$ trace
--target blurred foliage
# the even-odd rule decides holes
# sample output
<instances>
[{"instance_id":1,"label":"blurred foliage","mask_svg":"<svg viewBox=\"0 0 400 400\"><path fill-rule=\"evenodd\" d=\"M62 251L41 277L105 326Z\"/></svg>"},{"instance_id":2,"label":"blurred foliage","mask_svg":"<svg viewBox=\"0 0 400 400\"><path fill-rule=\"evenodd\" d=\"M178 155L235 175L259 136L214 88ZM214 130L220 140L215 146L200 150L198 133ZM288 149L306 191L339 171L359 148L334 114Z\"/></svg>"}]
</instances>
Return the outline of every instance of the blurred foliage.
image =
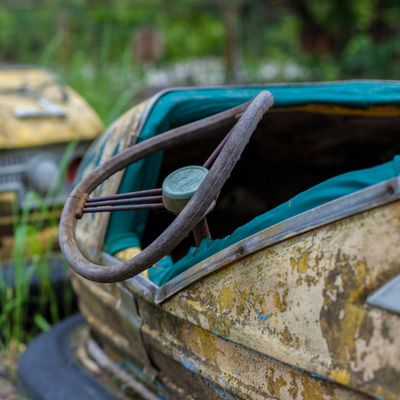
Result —
<instances>
[{"instance_id":1,"label":"blurred foliage","mask_svg":"<svg viewBox=\"0 0 400 400\"><path fill-rule=\"evenodd\" d=\"M219 58L225 67L226 81L309 80L325 80L355 78L383 78L398 79L400 70L400 2L394 0L252 0L80 0L3 0L0 6L0 61L7 63L23 63L44 65L54 69L93 104L107 124L132 104L132 99L148 84L143 77L150 68L158 68L182 61L209 57ZM138 62L133 46L135 31L150 28L158 32L163 41L163 52L152 63ZM302 73L285 74L293 65Z\"/></svg>"},{"instance_id":2,"label":"blurred foliage","mask_svg":"<svg viewBox=\"0 0 400 400\"><path fill-rule=\"evenodd\" d=\"M57 184L53 191L43 198L36 192L28 192L25 197L21 213L17 204L13 205L13 218L14 230L11 257L5 264L13 265L10 274L3 273L4 261L0 259L0 355L4 348L13 353L18 352L23 348L22 344L27 342L40 331L48 330L50 326L71 313L74 309L74 301L72 288L67 278L68 265L54 253L57 241L57 230L51 229L58 225L60 211L58 206L50 206L48 199L60 196L64 189L64 185L67 169L77 143L72 141L67 147L60 165L60 171ZM51 266L52 261L59 263L59 283L54 280L55 275ZM36 218L32 218L31 209L34 204Z\"/></svg>"},{"instance_id":3,"label":"blurred foliage","mask_svg":"<svg viewBox=\"0 0 400 400\"><path fill-rule=\"evenodd\" d=\"M3 0L0 10L0 54L2 61L28 63L47 61L56 66L65 66L73 60L75 52L94 62L119 62L129 48L132 35L138 28L145 26L155 26L161 33L165 43L165 52L161 62L208 56L220 56L224 49L224 10L232 6L232 1L220 0L182 0L173 2L165 0L65 0L19 1ZM320 79L365 76L394 78L399 71L400 45L400 3L396 0L290 0L236 0L240 14L238 20L241 52L244 64L258 62L288 59L295 60L312 69L312 77ZM49 43L53 43L52 54L45 53Z\"/></svg>"}]
</instances>

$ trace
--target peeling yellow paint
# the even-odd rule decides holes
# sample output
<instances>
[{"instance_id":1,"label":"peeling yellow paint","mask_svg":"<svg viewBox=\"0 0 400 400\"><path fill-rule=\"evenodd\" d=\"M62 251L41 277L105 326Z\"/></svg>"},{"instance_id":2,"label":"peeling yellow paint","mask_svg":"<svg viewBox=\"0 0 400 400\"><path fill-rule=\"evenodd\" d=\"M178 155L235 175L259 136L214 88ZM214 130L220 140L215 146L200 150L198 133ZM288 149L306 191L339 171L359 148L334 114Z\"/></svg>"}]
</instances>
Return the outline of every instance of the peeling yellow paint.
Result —
<instances>
[{"instance_id":1,"label":"peeling yellow paint","mask_svg":"<svg viewBox=\"0 0 400 400\"><path fill-rule=\"evenodd\" d=\"M303 274L307 272L308 266L308 253L304 253L298 260L297 265L297 270L298 272Z\"/></svg>"},{"instance_id":2,"label":"peeling yellow paint","mask_svg":"<svg viewBox=\"0 0 400 400\"><path fill-rule=\"evenodd\" d=\"M0 118L2 122L0 126L0 149L7 149L40 146L50 144L70 142L72 140L92 140L103 131L103 125L99 117L80 95L68 87L64 87L58 83L56 77L48 71L30 66L29 68L1 68L0 73ZM65 112L67 118L54 118L50 117L36 118L19 118L14 115L17 108L32 111L44 112L42 106L38 101L35 95L30 96L22 93L21 87L29 89L33 92L39 91L39 95L46 99Z\"/></svg>"},{"instance_id":3,"label":"peeling yellow paint","mask_svg":"<svg viewBox=\"0 0 400 400\"><path fill-rule=\"evenodd\" d=\"M207 360L215 362L216 359L220 350L217 346L216 338L214 336L207 334L207 332L202 329L195 327L190 327L190 328L183 330L181 334L182 339L188 346L193 351L201 355L201 358Z\"/></svg>"},{"instance_id":4,"label":"peeling yellow paint","mask_svg":"<svg viewBox=\"0 0 400 400\"><path fill-rule=\"evenodd\" d=\"M297 286L302 286L303 282L305 278L308 282L313 279L308 275L305 277L303 275L307 273L309 266L309 254L308 252L304 252L298 257L294 256L290 258L291 271L292 273L296 273L297 272L299 274L296 282Z\"/></svg>"},{"instance_id":5,"label":"peeling yellow paint","mask_svg":"<svg viewBox=\"0 0 400 400\"><path fill-rule=\"evenodd\" d=\"M302 395L302 399L306 400L324 400L324 396L321 392L320 387L317 382L313 381L306 381L303 386Z\"/></svg>"},{"instance_id":6,"label":"peeling yellow paint","mask_svg":"<svg viewBox=\"0 0 400 400\"><path fill-rule=\"evenodd\" d=\"M190 298L187 302L190 307L196 308L200 308L201 304L200 302L195 300L190 300Z\"/></svg>"},{"instance_id":7,"label":"peeling yellow paint","mask_svg":"<svg viewBox=\"0 0 400 400\"><path fill-rule=\"evenodd\" d=\"M350 375L348 370L341 369L338 370L334 370L330 371L329 376L330 378L339 383L344 385L348 385L350 380Z\"/></svg>"},{"instance_id":8,"label":"peeling yellow paint","mask_svg":"<svg viewBox=\"0 0 400 400\"><path fill-rule=\"evenodd\" d=\"M291 334L288 327L286 325L283 330L281 335L282 341L290 346L292 346L296 348L299 348L300 344L300 341L298 337L294 335Z\"/></svg>"},{"instance_id":9,"label":"peeling yellow paint","mask_svg":"<svg viewBox=\"0 0 400 400\"><path fill-rule=\"evenodd\" d=\"M395 376L400 376L400 339L396 333L400 328L400 319L381 310L373 310L365 304L365 299L371 292L400 272L400 247L396 244L400 239L400 201L342 220L275 245L236 262L205 278L183 291L163 305L164 309L181 318L198 324L200 314L204 320L200 326L232 341L282 361L329 378L351 389L394 400L400 390L400 381ZM227 287L234 288L236 294L229 308L223 308L220 299L221 292ZM304 386L299 391L298 398L313 398L316 385ZM269 323L261 323L259 318L254 318L254 312L266 312L270 309L274 314ZM195 310L187 306L188 299L200 301ZM280 392L294 392L290 385ZM373 318L369 317L372 312L376 314ZM332 395L324 398L336 398Z\"/></svg>"},{"instance_id":10,"label":"peeling yellow paint","mask_svg":"<svg viewBox=\"0 0 400 400\"><path fill-rule=\"evenodd\" d=\"M278 291L274 292L273 297L273 303L275 308L282 312L286 310L287 305L286 300L286 296L288 292L288 289L286 289L281 295Z\"/></svg>"},{"instance_id":11,"label":"peeling yellow paint","mask_svg":"<svg viewBox=\"0 0 400 400\"><path fill-rule=\"evenodd\" d=\"M276 398L281 398L281 389L286 386L287 386L287 382L286 381L282 376L279 376L275 378L275 372L273 368L269 368L268 373L266 377L268 389L270 395Z\"/></svg>"},{"instance_id":12,"label":"peeling yellow paint","mask_svg":"<svg viewBox=\"0 0 400 400\"><path fill-rule=\"evenodd\" d=\"M233 291L230 287L226 286L222 289L222 290L218 297L218 301L221 307L226 309L227 308L231 308L233 304L234 300L234 295Z\"/></svg>"}]
</instances>

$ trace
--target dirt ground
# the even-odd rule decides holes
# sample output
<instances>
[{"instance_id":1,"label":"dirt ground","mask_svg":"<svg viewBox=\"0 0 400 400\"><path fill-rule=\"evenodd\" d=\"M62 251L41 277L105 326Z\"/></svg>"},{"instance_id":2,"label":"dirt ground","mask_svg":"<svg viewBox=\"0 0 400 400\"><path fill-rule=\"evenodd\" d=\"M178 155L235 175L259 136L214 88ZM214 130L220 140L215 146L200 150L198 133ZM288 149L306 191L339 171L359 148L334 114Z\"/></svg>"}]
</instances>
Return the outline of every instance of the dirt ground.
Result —
<instances>
[{"instance_id":1,"label":"dirt ground","mask_svg":"<svg viewBox=\"0 0 400 400\"><path fill-rule=\"evenodd\" d=\"M20 394L17 388L16 377L17 359L17 355L11 355L3 353L0 353L0 399L5 400L25 400L26 398Z\"/></svg>"}]
</instances>

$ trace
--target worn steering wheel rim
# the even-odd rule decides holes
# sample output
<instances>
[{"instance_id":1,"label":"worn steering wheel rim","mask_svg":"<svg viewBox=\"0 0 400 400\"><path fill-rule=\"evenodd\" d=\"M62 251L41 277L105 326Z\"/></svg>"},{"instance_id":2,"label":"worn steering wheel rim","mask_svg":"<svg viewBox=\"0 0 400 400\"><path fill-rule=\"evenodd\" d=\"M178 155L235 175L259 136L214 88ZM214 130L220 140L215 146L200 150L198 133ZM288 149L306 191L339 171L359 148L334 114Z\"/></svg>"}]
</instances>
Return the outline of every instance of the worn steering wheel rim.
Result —
<instances>
[{"instance_id":1,"label":"worn steering wheel rim","mask_svg":"<svg viewBox=\"0 0 400 400\"><path fill-rule=\"evenodd\" d=\"M206 214L213 202L217 197L261 119L265 113L273 104L273 98L271 92L261 91L252 101L207 118L170 131L135 145L109 159L79 183L67 199L61 216L59 228L59 237L60 247L68 263L76 273L92 281L106 283L122 281L132 277L147 269L173 250L193 229ZM178 144L192 140L205 131L215 128L243 112L241 116L230 132L226 142L200 186L187 204L174 220L155 240L132 259L112 265L102 265L94 263L85 257L80 250L75 235L75 230L77 222L76 213L82 208L82 204L93 190L111 176L120 170L152 153L170 148Z\"/></svg>"}]
</instances>

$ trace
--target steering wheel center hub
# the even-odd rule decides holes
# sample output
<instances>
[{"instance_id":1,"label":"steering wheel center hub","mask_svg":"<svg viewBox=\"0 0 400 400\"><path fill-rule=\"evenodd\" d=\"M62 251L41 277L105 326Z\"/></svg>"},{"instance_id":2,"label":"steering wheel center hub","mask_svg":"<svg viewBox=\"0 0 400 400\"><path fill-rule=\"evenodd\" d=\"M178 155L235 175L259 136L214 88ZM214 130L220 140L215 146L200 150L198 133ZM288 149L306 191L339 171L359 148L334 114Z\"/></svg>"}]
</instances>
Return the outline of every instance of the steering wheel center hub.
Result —
<instances>
[{"instance_id":1,"label":"steering wheel center hub","mask_svg":"<svg viewBox=\"0 0 400 400\"><path fill-rule=\"evenodd\" d=\"M207 168L200 166L187 166L174 171L164 179L162 186L163 203L168 210L176 214L178 214L185 206L200 186L208 172Z\"/></svg>"}]
</instances>

